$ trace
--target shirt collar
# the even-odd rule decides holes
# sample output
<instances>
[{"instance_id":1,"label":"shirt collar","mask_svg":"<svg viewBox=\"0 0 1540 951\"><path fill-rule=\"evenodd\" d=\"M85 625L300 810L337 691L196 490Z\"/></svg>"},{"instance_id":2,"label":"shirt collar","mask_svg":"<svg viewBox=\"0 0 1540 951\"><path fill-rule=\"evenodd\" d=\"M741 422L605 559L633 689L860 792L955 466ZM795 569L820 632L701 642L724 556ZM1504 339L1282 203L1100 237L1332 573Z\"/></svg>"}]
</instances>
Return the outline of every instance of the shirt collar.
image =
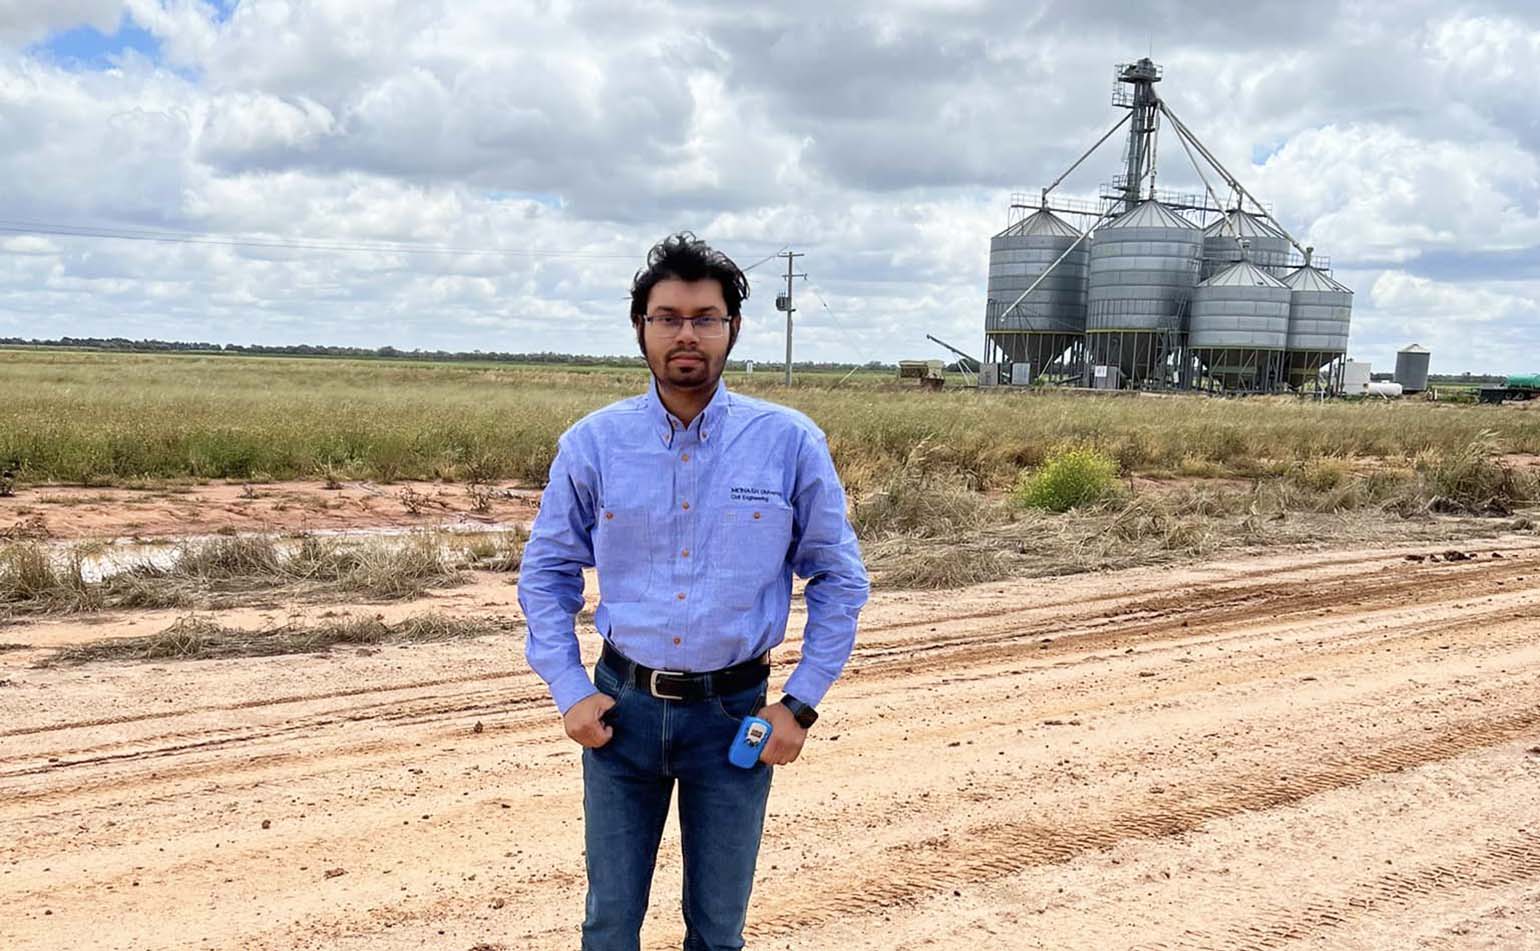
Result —
<instances>
[{"instance_id":1,"label":"shirt collar","mask_svg":"<svg viewBox=\"0 0 1540 951\"><path fill-rule=\"evenodd\" d=\"M722 427L731 408L732 398L723 380L719 379L711 399L698 416L687 427L664 406L657 392L657 382L654 377L650 382L645 398L650 422L665 446L671 446L676 433L694 428L700 441L708 442Z\"/></svg>"}]
</instances>

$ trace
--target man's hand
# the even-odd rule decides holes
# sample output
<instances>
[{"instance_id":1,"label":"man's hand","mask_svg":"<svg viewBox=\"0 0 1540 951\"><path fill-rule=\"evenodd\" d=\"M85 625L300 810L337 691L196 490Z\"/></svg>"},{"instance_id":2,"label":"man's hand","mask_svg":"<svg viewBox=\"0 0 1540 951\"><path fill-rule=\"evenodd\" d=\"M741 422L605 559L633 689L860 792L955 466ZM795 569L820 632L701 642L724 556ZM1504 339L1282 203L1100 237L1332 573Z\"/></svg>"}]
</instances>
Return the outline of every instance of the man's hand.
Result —
<instances>
[{"instance_id":1,"label":"man's hand","mask_svg":"<svg viewBox=\"0 0 1540 951\"><path fill-rule=\"evenodd\" d=\"M761 709L756 715L770 722L772 729L771 736L760 756L760 761L770 765L785 765L797 760L809 732L799 724L789 709L777 702Z\"/></svg>"},{"instance_id":2,"label":"man's hand","mask_svg":"<svg viewBox=\"0 0 1540 951\"><path fill-rule=\"evenodd\" d=\"M587 748L596 748L604 746L612 739L613 729L600 721L600 716L615 705L616 701L601 691L587 697L570 707L563 718L565 732L572 740Z\"/></svg>"}]
</instances>

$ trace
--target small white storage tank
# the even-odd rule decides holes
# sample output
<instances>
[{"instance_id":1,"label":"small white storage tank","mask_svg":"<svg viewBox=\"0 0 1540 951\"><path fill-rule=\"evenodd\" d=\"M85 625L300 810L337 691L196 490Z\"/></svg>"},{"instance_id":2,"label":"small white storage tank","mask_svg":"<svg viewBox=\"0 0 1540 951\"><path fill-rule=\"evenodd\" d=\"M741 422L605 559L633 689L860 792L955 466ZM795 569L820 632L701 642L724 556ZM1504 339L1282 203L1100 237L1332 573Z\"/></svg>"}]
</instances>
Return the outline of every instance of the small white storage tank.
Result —
<instances>
[{"instance_id":1,"label":"small white storage tank","mask_svg":"<svg viewBox=\"0 0 1540 951\"><path fill-rule=\"evenodd\" d=\"M1403 394L1403 388L1400 383L1389 381L1372 381L1367 384L1365 395L1373 397L1400 398Z\"/></svg>"}]
</instances>

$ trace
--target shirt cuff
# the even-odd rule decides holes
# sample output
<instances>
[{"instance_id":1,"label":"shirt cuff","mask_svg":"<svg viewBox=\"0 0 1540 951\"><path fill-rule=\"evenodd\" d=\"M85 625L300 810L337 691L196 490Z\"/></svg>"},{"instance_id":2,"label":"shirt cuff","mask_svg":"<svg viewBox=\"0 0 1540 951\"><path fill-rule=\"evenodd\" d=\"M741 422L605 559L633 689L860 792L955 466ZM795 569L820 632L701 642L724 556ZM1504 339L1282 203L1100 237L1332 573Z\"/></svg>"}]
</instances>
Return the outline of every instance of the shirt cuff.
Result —
<instances>
[{"instance_id":1,"label":"shirt cuff","mask_svg":"<svg viewBox=\"0 0 1540 951\"><path fill-rule=\"evenodd\" d=\"M563 717L572 706L598 691L585 668L580 666L564 673L550 684L550 692Z\"/></svg>"},{"instance_id":2,"label":"shirt cuff","mask_svg":"<svg viewBox=\"0 0 1540 951\"><path fill-rule=\"evenodd\" d=\"M789 694L808 706L816 707L820 703L831 684L824 676L807 668L804 664L799 663L787 680L783 689L784 693Z\"/></svg>"}]
</instances>

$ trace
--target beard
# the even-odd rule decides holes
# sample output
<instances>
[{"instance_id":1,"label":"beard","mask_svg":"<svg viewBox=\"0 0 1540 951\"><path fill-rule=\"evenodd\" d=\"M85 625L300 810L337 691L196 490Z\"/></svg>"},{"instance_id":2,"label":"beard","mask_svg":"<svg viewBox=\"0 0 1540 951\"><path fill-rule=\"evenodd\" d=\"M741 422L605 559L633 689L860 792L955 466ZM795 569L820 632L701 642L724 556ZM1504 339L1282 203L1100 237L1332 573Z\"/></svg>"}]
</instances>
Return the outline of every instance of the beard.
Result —
<instances>
[{"instance_id":1,"label":"beard","mask_svg":"<svg viewBox=\"0 0 1540 951\"><path fill-rule=\"evenodd\" d=\"M654 373L671 387L684 390L708 389L715 386L725 364L725 357L716 359L695 348L671 348L664 353L661 367L654 366Z\"/></svg>"}]
</instances>

